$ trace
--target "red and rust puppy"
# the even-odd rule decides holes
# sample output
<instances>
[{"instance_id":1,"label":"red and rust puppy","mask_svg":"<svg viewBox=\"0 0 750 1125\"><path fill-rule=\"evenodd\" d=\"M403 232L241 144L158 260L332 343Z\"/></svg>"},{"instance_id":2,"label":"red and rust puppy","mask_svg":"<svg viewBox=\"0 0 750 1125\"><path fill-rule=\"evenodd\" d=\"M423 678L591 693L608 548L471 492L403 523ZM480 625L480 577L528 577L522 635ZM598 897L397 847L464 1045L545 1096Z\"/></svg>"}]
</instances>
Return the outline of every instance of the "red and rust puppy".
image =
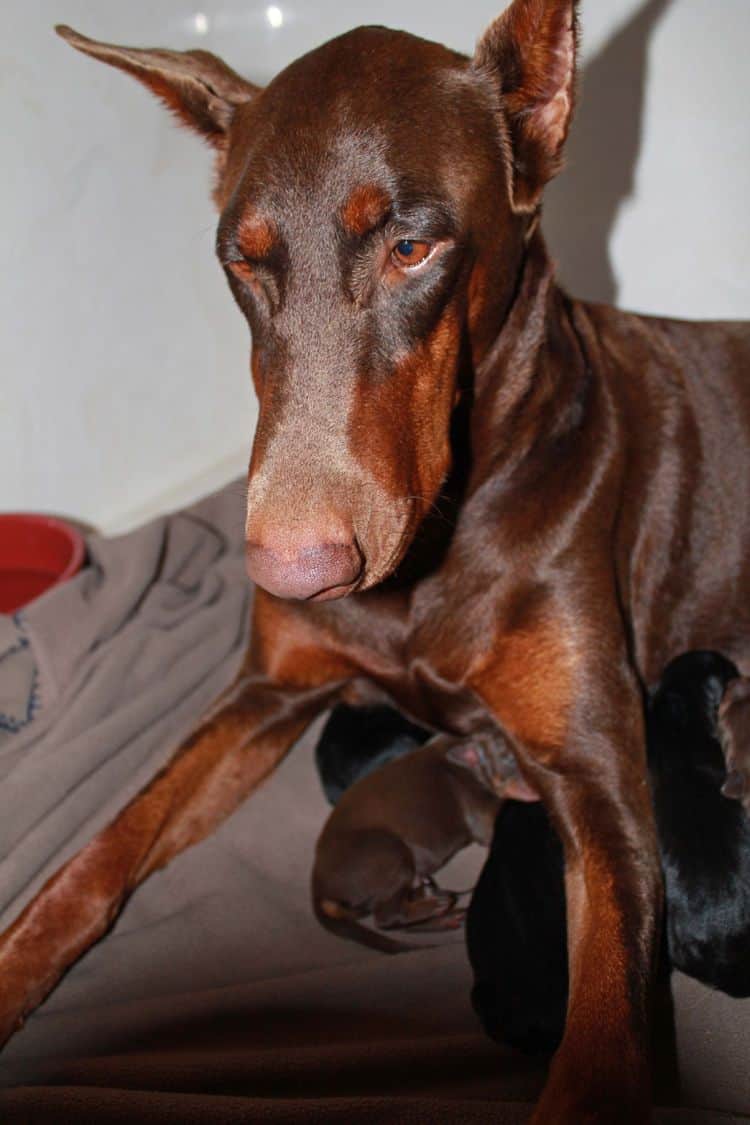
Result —
<instances>
[{"instance_id":1,"label":"red and rust puppy","mask_svg":"<svg viewBox=\"0 0 750 1125\"><path fill-rule=\"evenodd\" d=\"M559 168L573 104L576 47L575 0L515 0L483 35L472 59L408 34L375 27L358 29L311 51L260 91L208 53L134 49L100 44L61 28L72 45L137 77L212 145L217 156L218 252L236 300L251 325L259 418L248 474L247 561L259 588L247 661L235 684L165 770L44 887L0 941L0 1039L46 995L68 965L105 931L134 886L178 852L206 835L271 771L315 714L357 681L391 697L413 720L463 739L503 731L529 784L540 792L565 848L571 992L565 1034L533 1121L540 1125L649 1120L648 1023L662 892L659 856L646 774L642 695L672 656L691 647L719 650L750 674L750 378L750 334L746 328L643 318L569 299L559 288L536 225L543 186ZM731 737L732 791L750 803L743 713L750 695L738 686L721 719ZM437 502L449 518L431 520Z\"/></svg>"},{"instance_id":2,"label":"red and rust puppy","mask_svg":"<svg viewBox=\"0 0 750 1125\"><path fill-rule=\"evenodd\" d=\"M312 876L312 905L320 922L335 933L386 952L397 952L414 947L382 936L363 926L359 920L371 915L377 928L434 931L457 928L463 921L464 911L457 908L458 894L438 888L432 878L456 853L474 842L489 846L497 813L504 799L534 801L538 799L518 774L514 757L504 741L495 737L461 742L448 735L436 735L426 744L361 776L341 797L327 821L318 840Z\"/></svg>"}]
</instances>

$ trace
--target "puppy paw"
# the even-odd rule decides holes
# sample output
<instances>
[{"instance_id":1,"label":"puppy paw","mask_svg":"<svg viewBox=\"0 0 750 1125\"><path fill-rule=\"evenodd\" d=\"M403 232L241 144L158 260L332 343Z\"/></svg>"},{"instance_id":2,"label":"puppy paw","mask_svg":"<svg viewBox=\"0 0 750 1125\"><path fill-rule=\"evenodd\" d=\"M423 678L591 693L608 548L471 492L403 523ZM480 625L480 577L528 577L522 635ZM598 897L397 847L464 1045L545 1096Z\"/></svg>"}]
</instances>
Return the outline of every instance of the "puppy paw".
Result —
<instances>
[{"instance_id":1,"label":"puppy paw","mask_svg":"<svg viewBox=\"0 0 750 1125\"><path fill-rule=\"evenodd\" d=\"M462 924L465 912L457 909L458 896L453 892L441 889L432 879L425 879L390 902L378 905L373 915L376 925L382 929L411 929L424 931L456 928Z\"/></svg>"}]
</instances>

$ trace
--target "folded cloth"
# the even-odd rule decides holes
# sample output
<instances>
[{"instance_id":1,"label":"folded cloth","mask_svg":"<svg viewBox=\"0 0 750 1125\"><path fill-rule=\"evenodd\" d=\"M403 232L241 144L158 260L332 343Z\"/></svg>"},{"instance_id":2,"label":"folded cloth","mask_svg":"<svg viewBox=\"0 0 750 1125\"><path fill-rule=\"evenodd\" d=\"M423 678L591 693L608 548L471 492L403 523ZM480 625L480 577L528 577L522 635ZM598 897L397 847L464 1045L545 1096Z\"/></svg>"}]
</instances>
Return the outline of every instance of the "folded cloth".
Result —
<instances>
[{"instance_id":1,"label":"folded cloth","mask_svg":"<svg viewBox=\"0 0 750 1125\"><path fill-rule=\"evenodd\" d=\"M158 771L179 741L235 674L247 642L251 590L244 573L241 482L235 482L185 511L154 520L134 532L110 540L94 534L87 541L89 565L68 583L55 587L13 617L0 616L0 857L0 926L5 927L54 869L114 816L121 806Z\"/></svg>"}]
</instances>

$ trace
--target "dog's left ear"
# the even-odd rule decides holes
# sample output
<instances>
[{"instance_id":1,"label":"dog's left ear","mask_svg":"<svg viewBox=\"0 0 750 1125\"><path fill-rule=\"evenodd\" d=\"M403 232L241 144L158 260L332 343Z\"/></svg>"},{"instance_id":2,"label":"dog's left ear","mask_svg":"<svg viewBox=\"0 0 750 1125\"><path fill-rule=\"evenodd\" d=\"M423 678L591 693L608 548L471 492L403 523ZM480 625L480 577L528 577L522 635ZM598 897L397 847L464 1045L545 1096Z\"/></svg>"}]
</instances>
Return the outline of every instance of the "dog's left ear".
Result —
<instances>
[{"instance_id":1,"label":"dog's left ear","mask_svg":"<svg viewBox=\"0 0 750 1125\"><path fill-rule=\"evenodd\" d=\"M159 48L133 48L104 43L90 39L64 25L58 25L54 30L73 47L99 60L129 73L148 88L174 112L180 120L202 135L217 150L224 150L234 111L259 93L259 88L241 77L219 58L204 50L177 51Z\"/></svg>"},{"instance_id":2,"label":"dog's left ear","mask_svg":"<svg viewBox=\"0 0 750 1125\"><path fill-rule=\"evenodd\" d=\"M514 209L520 212L531 212L538 204L543 187L558 171L562 162L562 150L568 131L574 105L577 40L577 0L515 0L508 9L492 23L478 43L473 62L476 69L490 76L498 86L512 147L512 176L511 195Z\"/></svg>"}]
</instances>

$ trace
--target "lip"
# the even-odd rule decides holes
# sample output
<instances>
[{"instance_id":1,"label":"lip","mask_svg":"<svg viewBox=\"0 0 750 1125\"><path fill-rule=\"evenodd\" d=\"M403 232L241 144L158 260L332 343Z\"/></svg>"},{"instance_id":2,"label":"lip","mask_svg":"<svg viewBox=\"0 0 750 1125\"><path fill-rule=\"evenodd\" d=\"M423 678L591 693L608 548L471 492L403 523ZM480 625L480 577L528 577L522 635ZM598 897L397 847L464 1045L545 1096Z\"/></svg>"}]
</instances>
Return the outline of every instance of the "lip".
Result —
<instances>
[{"instance_id":1,"label":"lip","mask_svg":"<svg viewBox=\"0 0 750 1125\"><path fill-rule=\"evenodd\" d=\"M359 582L355 584L361 590L368 590L386 580L391 575L401 562L406 552L406 548L411 540L416 526L419 521L414 521L412 517L416 507L416 500L410 497L407 502L408 506L402 530L397 542L386 563L381 569L372 573L363 574Z\"/></svg>"},{"instance_id":2,"label":"lip","mask_svg":"<svg viewBox=\"0 0 750 1125\"><path fill-rule=\"evenodd\" d=\"M341 599L351 593L358 583L354 583L347 586L343 586L333 587L327 590L322 591L305 599L307 602L316 603Z\"/></svg>"},{"instance_id":3,"label":"lip","mask_svg":"<svg viewBox=\"0 0 750 1125\"><path fill-rule=\"evenodd\" d=\"M356 591L362 584L364 580L364 567L362 572L354 582L344 585L334 586L319 592L305 599L305 601L315 603L336 600L340 599Z\"/></svg>"}]
</instances>

